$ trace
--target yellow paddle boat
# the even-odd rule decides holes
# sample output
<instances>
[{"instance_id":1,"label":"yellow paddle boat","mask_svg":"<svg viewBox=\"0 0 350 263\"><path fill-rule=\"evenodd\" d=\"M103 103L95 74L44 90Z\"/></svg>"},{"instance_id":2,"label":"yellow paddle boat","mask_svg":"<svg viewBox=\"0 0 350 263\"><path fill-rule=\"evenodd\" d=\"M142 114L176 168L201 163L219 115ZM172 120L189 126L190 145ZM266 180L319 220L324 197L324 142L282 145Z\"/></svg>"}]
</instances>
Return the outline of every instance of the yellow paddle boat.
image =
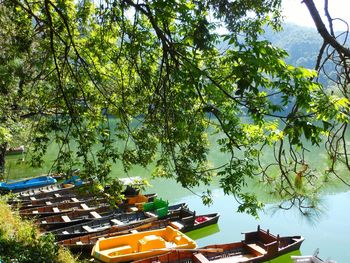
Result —
<instances>
[{"instance_id":1,"label":"yellow paddle boat","mask_svg":"<svg viewBox=\"0 0 350 263\"><path fill-rule=\"evenodd\" d=\"M96 243L92 250L92 256L103 262L124 262L142 259L143 258L150 257L162 254L172 250L181 249L195 249L197 246L195 242L181 232L169 226L165 228L135 233L104 239L99 239Z\"/></svg>"}]
</instances>

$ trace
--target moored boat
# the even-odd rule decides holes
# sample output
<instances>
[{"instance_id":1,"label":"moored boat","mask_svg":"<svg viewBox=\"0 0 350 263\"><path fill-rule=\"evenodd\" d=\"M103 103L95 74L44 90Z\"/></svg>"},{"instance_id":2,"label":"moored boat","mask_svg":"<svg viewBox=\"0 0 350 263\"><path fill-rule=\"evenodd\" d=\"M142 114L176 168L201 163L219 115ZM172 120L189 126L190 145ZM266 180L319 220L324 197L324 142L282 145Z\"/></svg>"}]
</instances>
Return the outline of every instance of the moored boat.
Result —
<instances>
[{"instance_id":1,"label":"moored boat","mask_svg":"<svg viewBox=\"0 0 350 263\"><path fill-rule=\"evenodd\" d=\"M157 217L152 216L152 217L147 216L144 212L133 212L131 213L116 213L106 217L98 219L93 220L87 223L79 224L50 231L55 237L57 241L71 238L93 233L102 231L110 228L114 225L117 230L117 227L122 230L124 229L123 226L128 225L133 225L139 223L143 224L149 222L157 220Z\"/></svg>"},{"instance_id":2,"label":"moored boat","mask_svg":"<svg viewBox=\"0 0 350 263\"><path fill-rule=\"evenodd\" d=\"M40 176L38 177L30 178L17 181L7 182L0 182L0 190L5 191L19 192L25 189L32 188L38 188L43 186L55 184L57 182L56 179L55 179L50 176Z\"/></svg>"},{"instance_id":3,"label":"moored boat","mask_svg":"<svg viewBox=\"0 0 350 263\"><path fill-rule=\"evenodd\" d=\"M74 193L73 193L66 196L59 196L55 198L48 199L30 200L32 201L19 202L15 204L12 204L12 207L15 207L21 210L32 208L45 206L54 205L58 203L77 202L80 200L85 200L90 198L92 197L79 197Z\"/></svg>"},{"instance_id":4,"label":"moored boat","mask_svg":"<svg viewBox=\"0 0 350 263\"><path fill-rule=\"evenodd\" d=\"M106 205L99 207L92 211L90 210L75 210L67 213L45 217L39 218L35 222L41 230L47 231L56 229L66 227L73 225L89 222L95 219L99 219L110 215L119 211L117 209L113 209Z\"/></svg>"},{"instance_id":5,"label":"moored boat","mask_svg":"<svg viewBox=\"0 0 350 263\"><path fill-rule=\"evenodd\" d=\"M313 255L299 256L291 256L291 258L293 261L293 263L336 263L336 261L330 259L324 260L323 260L318 256L319 252L319 248L318 250L317 248Z\"/></svg>"},{"instance_id":6,"label":"moored boat","mask_svg":"<svg viewBox=\"0 0 350 263\"><path fill-rule=\"evenodd\" d=\"M74 252L80 252L91 253L92 248L96 243L98 239L103 238L107 238L127 234L133 233L137 231L147 231L162 228L159 226L165 227L169 224L167 219L158 220L149 222L139 222L131 225L119 226L113 226L107 229L102 231L96 232L81 236L62 240L57 243L69 249Z\"/></svg>"},{"instance_id":7,"label":"moored boat","mask_svg":"<svg viewBox=\"0 0 350 263\"><path fill-rule=\"evenodd\" d=\"M92 250L91 255L102 262L123 262L136 260L161 254L170 249L193 249L197 247L195 242L181 232L169 226L165 228L155 230L145 231L98 240Z\"/></svg>"},{"instance_id":8,"label":"moored boat","mask_svg":"<svg viewBox=\"0 0 350 263\"><path fill-rule=\"evenodd\" d=\"M131 231L136 230L150 230L162 228L168 226L170 221L182 217L189 215L187 212L183 213L184 210L187 211L187 203L180 203L178 204L168 206L168 214L166 219L161 219L145 223L146 222L139 222L131 225L119 226L113 226L105 230L87 234L87 235L77 237L63 240L58 243L74 251L81 252L86 252L90 253L92 248L96 242L100 238L105 238L118 235L127 234ZM157 216L153 213L145 212L149 215Z\"/></svg>"},{"instance_id":9,"label":"moored boat","mask_svg":"<svg viewBox=\"0 0 350 263\"><path fill-rule=\"evenodd\" d=\"M50 197L54 197L58 195L60 196L71 193L75 187L73 184L52 184L54 185L49 185L47 186L34 189L30 189L16 193L16 198L19 200L24 200L42 199Z\"/></svg>"},{"instance_id":10,"label":"moored boat","mask_svg":"<svg viewBox=\"0 0 350 263\"><path fill-rule=\"evenodd\" d=\"M122 206L128 207L129 212L130 211L134 211L143 210L143 204L147 203L148 202L153 202L157 195L156 193L146 194L140 194L140 193L136 195L127 195L126 194L125 199L121 205Z\"/></svg>"},{"instance_id":11,"label":"moored boat","mask_svg":"<svg viewBox=\"0 0 350 263\"><path fill-rule=\"evenodd\" d=\"M212 213L208 214L196 215L196 213L188 209L182 209L178 217L174 217L173 219L169 220L169 225L176 229L181 231L182 232L187 232L202 228L217 223L220 216L218 213Z\"/></svg>"},{"instance_id":12,"label":"moored boat","mask_svg":"<svg viewBox=\"0 0 350 263\"><path fill-rule=\"evenodd\" d=\"M17 147L10 147L6 149L6 155L10 155L23 154L25 151L25 146L23 145L21 145Z\"/></svg>"},{"instance_id":13,"label":"moored boat","mask_svg":"<svg viewBox=\"0 0 350 263\"><path fill-rule=\"evenodd\" d=\"M93 198L92 198L88 200L77 201L79 202L61 203L47 206L39 207L24 209L19 211L20 216L32 218L33 217L43 217L57 214L61 214L73 211L74 210L91 210L91 211L97 208L98 207L108 205L102 203L102 204L97 200Z\"/></svg>"},{"instance_id":14,"label":"moored boat","mask_svg":"<svg viewBox=\"0 0 350 263\"><path fill-rule=\"evenodd\" d=\"M207 262L224 263L228 262L241 263L248 263L265 262L285 254L299 249L304 239L302 236L291 236L283 237L272 235L268 230L264 231L258 226L257 231L246 233L243 241L239 242L206 246L198 249L196 252L190 251L177 251L175 250L161 255L140 260L136 263L143 263L160 262L164 263L169 262L198 262L196 263ZM220 252L204 252L211 249L217 249L222 251Z\"/></svg>"}]
</instances>

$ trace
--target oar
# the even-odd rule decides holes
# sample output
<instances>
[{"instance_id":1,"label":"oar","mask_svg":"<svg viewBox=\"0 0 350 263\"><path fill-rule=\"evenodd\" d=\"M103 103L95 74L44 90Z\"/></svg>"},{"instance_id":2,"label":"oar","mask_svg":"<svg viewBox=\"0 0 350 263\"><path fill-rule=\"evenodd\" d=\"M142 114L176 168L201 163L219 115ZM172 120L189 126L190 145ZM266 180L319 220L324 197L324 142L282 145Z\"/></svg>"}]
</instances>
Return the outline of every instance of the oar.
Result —
<instances>
[{"instance_id":1,"label":"oar","mask_svg":"<svg viewBox=\"0 0 350 263\"><path fill-rule=\"evenodd\" d=\"M186 249L168 248L161 248L157 249L151 249L151 251L162 251L167 252L171 251L182 252L203 252L214 253L218 253L223 252L223 248L206 248L190 249Z\"/></svg>"}]
</instances>

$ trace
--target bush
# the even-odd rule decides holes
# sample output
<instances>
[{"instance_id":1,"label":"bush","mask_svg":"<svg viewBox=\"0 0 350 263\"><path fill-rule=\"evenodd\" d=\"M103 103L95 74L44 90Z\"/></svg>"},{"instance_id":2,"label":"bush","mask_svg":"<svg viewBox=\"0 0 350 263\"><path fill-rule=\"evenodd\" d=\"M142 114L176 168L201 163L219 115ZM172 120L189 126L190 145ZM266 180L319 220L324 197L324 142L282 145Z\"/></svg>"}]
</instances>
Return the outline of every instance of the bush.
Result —
<instances>
[{"instance_id":1,"label":"bush","mask_svg":"<svg viewBox=\"0 0 350 263\"><path fill-rule=\"evenodd\" d=\"M57 246L54 241L55 241L53 235L41 235L32 221L26 220L22 220L16 211L12 212L6 201L6 200L3 196L0 200L0 260L4 263L9 262L13 263L14 262L19 263L40 262L44 263L49 262L61 262L63 263L76 262L75 258L66 250Z\"/></svg>"}]
</instances>

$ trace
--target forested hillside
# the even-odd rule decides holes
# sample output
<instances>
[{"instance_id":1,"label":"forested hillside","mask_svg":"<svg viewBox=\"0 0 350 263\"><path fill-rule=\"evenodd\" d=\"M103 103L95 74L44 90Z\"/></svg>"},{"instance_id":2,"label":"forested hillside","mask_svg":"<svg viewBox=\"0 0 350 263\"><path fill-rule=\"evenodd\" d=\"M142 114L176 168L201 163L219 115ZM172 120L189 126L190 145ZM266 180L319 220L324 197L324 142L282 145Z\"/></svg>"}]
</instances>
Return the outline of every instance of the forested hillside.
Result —
<instances>
[{"instance_id":1,"label":"forested hillside","mask_svg":"<svg viewBox=\"0 0 350 263\"><path fill-rule=\"evenodd\" d=\"M274 32L271 30L267 29L265 35L266 39L270 40L273 44L286 50L290 55L286 61L288 63L298 66L302 66L312 68L315 66L315 61L322 43L322 39L317 33L316 29L312 28L302 27L297 25L291 24L283 24L283 32Z\"/></svg>"},{"instance_id":2,"label":"forested hillside","mask_svg":"<svg viewBox=\"0 0 350 263\"><path fill-rule=\"evenodd\" d=\"M294 24L283 24L283 32L274 32L270 29L266 29L266 32L263 37L270 41L275 45L287 51L290 56L286 58L286 62L295 66L301 66L313 69L315 65L322 43L322 39L315 28L302 27ZM325 66L327 76L334 78L336 74L334 67L335 66L328 62L326 68ZM321 72L319 79L320 82L328 86L330 85L329 79L325 76L325 72Z\"/></svg>"}]
</instances>

